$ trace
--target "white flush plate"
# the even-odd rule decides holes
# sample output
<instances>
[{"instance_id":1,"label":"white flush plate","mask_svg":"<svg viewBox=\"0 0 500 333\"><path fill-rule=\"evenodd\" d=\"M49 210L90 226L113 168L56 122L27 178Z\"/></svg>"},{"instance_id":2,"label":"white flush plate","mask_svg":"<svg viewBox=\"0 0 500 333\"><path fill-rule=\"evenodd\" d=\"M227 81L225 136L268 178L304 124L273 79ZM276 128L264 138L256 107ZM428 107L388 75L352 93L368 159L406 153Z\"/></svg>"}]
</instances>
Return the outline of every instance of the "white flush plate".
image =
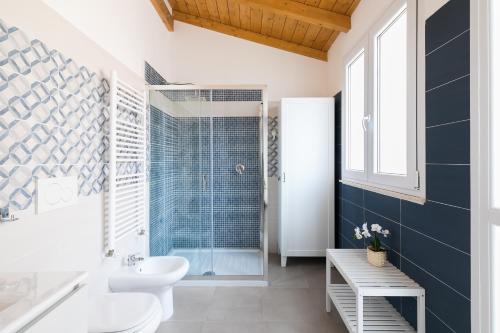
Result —
<instances>
[{"instance_id":1,"label":"white flush plate","mask_svg":"<svg viewBox=\"0 0 500 333\"><path fill-rule=\"evenodd\" d=\"M75 205L78 199L78 188L77 177L58 177L54 178L37 179L37 214L68 206Z\"/></svg>"}]
</instances>

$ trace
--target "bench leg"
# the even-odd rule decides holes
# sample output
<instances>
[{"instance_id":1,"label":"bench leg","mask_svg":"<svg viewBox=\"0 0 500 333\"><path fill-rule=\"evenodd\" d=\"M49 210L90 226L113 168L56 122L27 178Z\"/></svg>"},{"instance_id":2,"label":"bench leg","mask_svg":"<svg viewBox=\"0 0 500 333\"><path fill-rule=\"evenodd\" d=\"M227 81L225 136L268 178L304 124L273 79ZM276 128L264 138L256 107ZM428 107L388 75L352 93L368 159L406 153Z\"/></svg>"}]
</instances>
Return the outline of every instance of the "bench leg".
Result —
<instances>
[{"instance_id":1,"label":"bench leg","mask_svg":"<svg viewBox=\"0 0 500 333\"><path fill-rule=\"evenodd\" d=\"M425 294L420 295L422 296L417 297L417 332L420 333L425 333Z\"/></svg>"},{"instance_id":2,"label":"bench leg","mask_svg":"<svg viewBox=\"0 0 500 333\"><path fill-rule=\"evenodd\" d=\"M364 326L363 315L364 308L363 301L363 296L361 295L357 295L356 309L357 311L357 333L363 333L363 324Z\"/></svg>"},{"instance_id":3,"label":"bench leg","mask_svg":"<svg viewBox=\"0 0 500 333\"><path fill-rule=\"evenodd\" d=\"M327 257L326 262L326 312L331 312L331 301L330 296L328 290L329 286L331 283L331 267L332 267L330 262Z\"/></svg>"}]
</instances>

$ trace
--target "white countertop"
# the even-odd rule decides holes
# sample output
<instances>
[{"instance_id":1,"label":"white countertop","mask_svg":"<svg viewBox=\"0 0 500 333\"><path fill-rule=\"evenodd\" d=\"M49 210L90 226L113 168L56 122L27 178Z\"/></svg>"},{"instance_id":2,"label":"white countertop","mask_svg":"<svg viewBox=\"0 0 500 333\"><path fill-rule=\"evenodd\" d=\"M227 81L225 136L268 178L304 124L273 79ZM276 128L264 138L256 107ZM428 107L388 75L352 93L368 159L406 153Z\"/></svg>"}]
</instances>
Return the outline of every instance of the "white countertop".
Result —
<instances>
[{"instance_id":1,"label":"white countertop","mask_svg":"<svg viewBox=\"0 0 500 333\"><path fill-rule=\"evenodd\" d=\"M0 333L8 333L15 332L26 325L62 298L68 294L79 285L84 283L87 277L87 272L40 272L4 273L0 272Z\"/></svg>"}]
</instances>

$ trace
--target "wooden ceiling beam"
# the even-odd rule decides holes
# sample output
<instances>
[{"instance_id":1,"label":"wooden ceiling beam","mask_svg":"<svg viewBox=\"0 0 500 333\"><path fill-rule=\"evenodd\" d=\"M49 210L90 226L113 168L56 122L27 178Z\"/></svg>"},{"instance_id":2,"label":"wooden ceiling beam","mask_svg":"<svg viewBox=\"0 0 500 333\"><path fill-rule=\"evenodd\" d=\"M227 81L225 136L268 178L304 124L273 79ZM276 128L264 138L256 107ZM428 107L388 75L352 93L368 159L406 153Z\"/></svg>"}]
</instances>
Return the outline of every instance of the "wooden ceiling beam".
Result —
<instances>
[{"instance_id":1,"label":"wooden ceiling beam","mask_svg":"<svg viewBox=\"0 0 500 333\"><path fill-rule=\"evenodd\" d=\"M307 5L291 0L238 0L238 2L249 5L253 7L270 10L282 15L285 15L291 18L311 24L342 32L348 32L351 27L351 20L350 16L337 13L317 7Z\"/></svg>"},{"instance_id":2,"label":"wooden ceiling beam","mask_svg":"<svg viewBox=\"0 0 500 333\"><path fill-rule=\"evenodd\" d=\"M175 20L229 35L258 43L294 53L321 60L327 61L327 52L300 45L275 38L251 31L242 29L196 16L191 15L174 10L173 15Z\"/></svg>"},{"instance_id":3,"label":"wooden ceiling beam","mask_svg":"<svg viewBox=\"0 0 500 333\"><path fill-rule=\"evenodd\" d=\"M155 9L157 13L158 14L165 25L168 31L173 32L174 30L174 22L173 17L170 12L170 11L164 1L165 0L151 0L151 2Z\"/></svg>"}]
</instances>

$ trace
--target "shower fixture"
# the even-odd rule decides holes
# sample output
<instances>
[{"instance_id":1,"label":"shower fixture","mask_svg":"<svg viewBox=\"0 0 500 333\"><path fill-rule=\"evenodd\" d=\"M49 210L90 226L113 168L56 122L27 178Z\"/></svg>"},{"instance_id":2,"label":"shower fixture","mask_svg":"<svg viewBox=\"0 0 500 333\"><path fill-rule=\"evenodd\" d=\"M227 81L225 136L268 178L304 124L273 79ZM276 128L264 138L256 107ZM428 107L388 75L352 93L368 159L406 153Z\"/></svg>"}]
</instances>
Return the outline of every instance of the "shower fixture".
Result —
<instances>
[{"instance_id":1,"label":"shower fixture","mask_svg":"<svg viewBox=\"0 0 500 333\"><path fill-rule=\"evenodd\" d=\"M240 175L242 175L245 170L245 165L244 165L240 163L236 164L235 168L236 172Z\"/></svg>"}]
</instances>

